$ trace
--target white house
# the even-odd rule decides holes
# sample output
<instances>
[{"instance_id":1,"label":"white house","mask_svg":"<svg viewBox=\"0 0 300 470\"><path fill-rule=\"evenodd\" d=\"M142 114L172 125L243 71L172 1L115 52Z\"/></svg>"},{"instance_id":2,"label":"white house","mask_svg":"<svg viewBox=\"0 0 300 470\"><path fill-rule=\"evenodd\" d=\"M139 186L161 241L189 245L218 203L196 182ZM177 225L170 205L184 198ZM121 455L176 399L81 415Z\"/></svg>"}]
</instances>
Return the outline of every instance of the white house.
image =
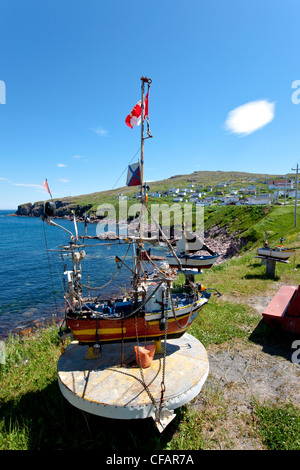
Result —
<instances>
[{"instance_id":1,"label":"white house","mask_svg":"<svg viewBox=\"0 0 300 470\"><path fill-rule=\"evenodd\" d=\"M245 203L248 205L268 205L272 202L271 201L268 195L263 197L259 197L249 198L247 202Z\"/></svg>"},{"instance_id":2,"label":"white house","mask_svg":"<svg viewBox=\"0 0 300 470\"><path fill-rule=\"evenodd\" d=\"M179 197L174 197L173 200L173 202L182 202L183 200L183 198Z\"/></svg>"}]
</instances>

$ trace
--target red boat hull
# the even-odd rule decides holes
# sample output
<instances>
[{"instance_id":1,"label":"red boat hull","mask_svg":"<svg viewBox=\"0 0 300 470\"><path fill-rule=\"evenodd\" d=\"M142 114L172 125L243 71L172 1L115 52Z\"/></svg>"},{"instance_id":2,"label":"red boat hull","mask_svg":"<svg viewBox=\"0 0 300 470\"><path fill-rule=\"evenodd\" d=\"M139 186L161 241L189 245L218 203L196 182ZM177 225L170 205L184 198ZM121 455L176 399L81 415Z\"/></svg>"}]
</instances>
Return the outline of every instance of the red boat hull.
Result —
<instances>
[{"instance_id":1,"label":"red boat hull","mask_svg":"<svg viewBox=\"0 0 300 470\"><path fill-rule=\"evenodd\" d=\"M93 319L67 318L67 324L79 342L85 344L94 344L97 340L101 343L109 343L125 341L131 341L136 339L136 326L139 339L152 339L164 338L164 329L160 329L160 318L152 319L154 315L134 317L125 319ZM167 337L172 338L181 336L191 324L194 319L205 304L201 304L200 307L196 306L193 311L182 315L176 313L176 319L172 316L168 318L167 331ZM147 317L150 317L148 321Z\"/></svg>"}]
</instances>

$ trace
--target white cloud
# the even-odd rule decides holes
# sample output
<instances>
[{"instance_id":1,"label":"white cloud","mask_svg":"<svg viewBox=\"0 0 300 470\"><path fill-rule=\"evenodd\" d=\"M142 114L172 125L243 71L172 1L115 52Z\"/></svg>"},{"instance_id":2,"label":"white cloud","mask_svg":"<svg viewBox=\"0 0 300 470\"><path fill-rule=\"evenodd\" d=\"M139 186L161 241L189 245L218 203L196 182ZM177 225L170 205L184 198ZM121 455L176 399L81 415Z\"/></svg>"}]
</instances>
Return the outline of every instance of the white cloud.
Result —
<instances>
[{"instance_id":1,"label":"white cloud","mask_svg":"<svg viewBox=\"0 0 300 470\"><path fill-rule=\"evenodd\" d=\"M60 178L59 181L63 183L65 183L69 182L69 180L64 178Z\"/></svg>"},{"instance_id":2,"label":"white cloud","mask_svg":"<svg viewBox=\"0 0 300 470\"><path fill-rule=\"evenodd\" d=\"M44 189L43 185L36 184L24 183L11 183L15 186L19 186L32 188L37 189Z\"/></svg>"},{"instance_id":3,"label":"white cloud","mask_svg":"<svg viewBox=\"0 0 300 470\"><path fill-rule=\"evenodd\" d=\"M97 128L93 128L93 131L98 135L102 137L104 137L108 135L108 131L99 127Z\"/></svg>"},{"instance_id":4,"label":"white cloud","mask_svg":"<svg viewBox=\"0 0 300 470\"><path fill-rule=\"evenodd\" d=\"M4 177L0 177L0 181L5 181L11 183L13 182L8 178Z\"/></svg>"},{"instance_id":5,"label":"white cloud","mask_svg":"<svg viewBox=\"0 0 300 470\"><path fill-rule=\"evenodd\" d=\"M58 167L62 167L60 168L64 167L67 167L67 165L62 163L58 163L57 166Z\"/></svg>"},{"instance_id":6,"label":"white cloud","mask_svg":"<svg viewBox=\"0 0 300 470\"><path fill-rule=\"evenodd\" d=\"M229 112L225 124L225 128L232 133L241 135L245 136L250 134L261 128L272 121L274 117L275 111L275 103L271 103L266 100L260 100L247 103L236 108Z\"/></svg>"}]
</instances>

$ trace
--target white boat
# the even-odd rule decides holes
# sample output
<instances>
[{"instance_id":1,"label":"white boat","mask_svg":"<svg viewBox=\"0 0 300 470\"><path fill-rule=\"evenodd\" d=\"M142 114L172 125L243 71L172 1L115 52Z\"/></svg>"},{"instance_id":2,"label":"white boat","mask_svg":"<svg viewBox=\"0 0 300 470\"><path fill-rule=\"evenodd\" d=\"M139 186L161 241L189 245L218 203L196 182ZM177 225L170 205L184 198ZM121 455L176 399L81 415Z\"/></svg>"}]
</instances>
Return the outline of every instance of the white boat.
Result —
<instances>
[{"instance_id":1,"label":"white boat","mask_svg":"<svg viewBox=\"0 0 300 470\"><path fill-rule=\"evenodd\" d=\"M293 249L284 248L282 245L279 245L273 248L268 247L264 247L257 249L257 251L258 255L272 258L286 260L292 256L295 252L295 250Z\"/></svg>"},{"instance_id":2,"label":"white boat","mask_svg":"<svg viewBox=\"0 0 300 470\"><path fill-rule=\"evenodd\" d=\"M176 257L171 253L167 254L166 258L170 266L170 267L180 269L196 269L199 271L203 269L207 269L211 268L214 263L218 260L221 255L218 253L211 250L205 245L204 245L196 238L186 232L184 232L181 237L178 241L176 245ZM199 252L203 250L209 253L207 254L202 254Z\"/></svg>"},{"instance_id":3,"label":"white boat","mask_svg":"<svg viewBox=\"0 0 300 470\"><path fill-rule=\"evenodd\" d=\"M270 247L270 243L267 239L267 233L265 229L264 231L264 246L262 247L257 249L257 254L260 256L277 259L286 260L292 256L295 252L295 250L291 248L284 248L282 244L282 242L285 240L282 236L280 239L280 244L276 246L273 248Z\"/></svg>"}]
</instances>

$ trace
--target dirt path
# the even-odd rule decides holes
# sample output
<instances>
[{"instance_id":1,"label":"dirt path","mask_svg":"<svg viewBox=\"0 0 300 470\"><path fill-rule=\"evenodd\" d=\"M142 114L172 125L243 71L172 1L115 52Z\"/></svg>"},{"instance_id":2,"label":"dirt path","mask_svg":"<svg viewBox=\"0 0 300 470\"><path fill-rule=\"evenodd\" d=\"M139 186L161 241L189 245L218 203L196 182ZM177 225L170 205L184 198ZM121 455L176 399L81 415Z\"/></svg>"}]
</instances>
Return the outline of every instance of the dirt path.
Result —
<instances>
[{"instance_id":1,"label":"dirt path","mask_svg":"<svg viewBox=\"0 0 300 470\"><path fill-rule=\"evenodd\" d=\"M219 397L225 410L222 420L222 429L213 429L218 436L216 440L221 447L236 449L262 449L261 442L249 431L253 428L245 423L251 419L251 413L253 409L253 397L261 403L268 402L284 404L290 402L300 407L300 395L299 391L300 377L300 364L292 363L292 356L296 349L292 347L293 342L284 341L259 343L251 341L246 343L241 340L236 340L230 344L214 345L207 348L209 358L210 372L209 377L196 404L204 410L209 406L209 402L212 395ZM256 299L255 307L260 314L271 299L274 294ZM300 354L296 354L299 362Z\"/></svg>"}]
</instances>

